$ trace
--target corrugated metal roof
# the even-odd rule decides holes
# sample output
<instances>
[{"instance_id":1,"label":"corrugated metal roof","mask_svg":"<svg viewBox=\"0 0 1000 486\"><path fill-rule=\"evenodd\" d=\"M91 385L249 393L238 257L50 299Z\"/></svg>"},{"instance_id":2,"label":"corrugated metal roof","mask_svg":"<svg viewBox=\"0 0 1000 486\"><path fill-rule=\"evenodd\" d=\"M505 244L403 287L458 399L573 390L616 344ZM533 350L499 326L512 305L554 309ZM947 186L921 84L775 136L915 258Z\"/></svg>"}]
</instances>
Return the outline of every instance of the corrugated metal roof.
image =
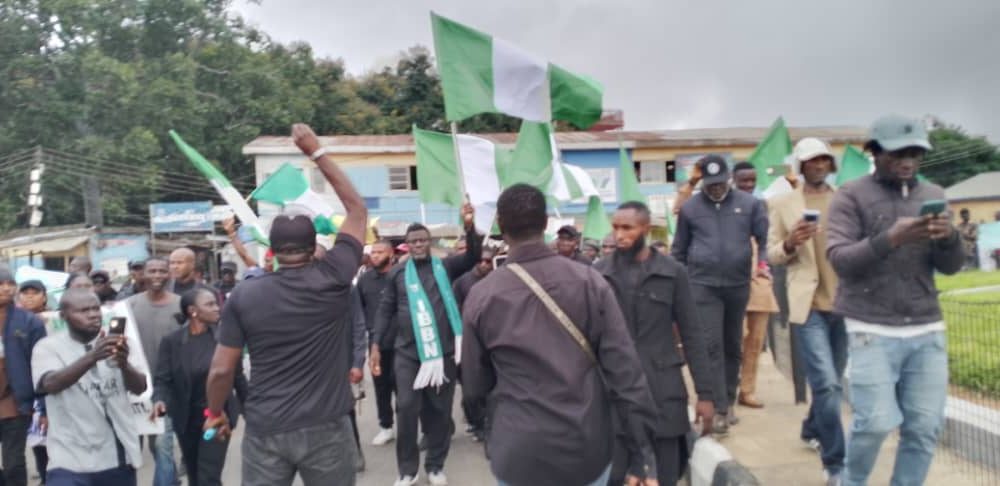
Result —
<instances>
[{"instance_id":1,"label":"corrugated metal roof","mask_svg":"<svg viewBox=\"0 0 1000 486\"><path fill-rule=\"evenodd\" d=\"M768 127L736 127L726 128L644 131L627 131L620 133L627 148L654 148L720 146L754 146L767 134ZM320 144L335 153L409 153L414 151L412 135L372 135L320 136ZM850 143L861 144L867 140L868 129L861 127L838 126L834 127L791 127L789 132L793 141L809 136L821 138L830 143ZM617 148L619 133L615 131L605 132L559 132L555 134L556 141L561 149L577 150ZM250 155L299 153L290 136L260 136L243 147L243 154ZM511 145L515 144L517 133L492 133L475 135L502 145Z\"/></svg>"},{"instance_id":2,"label":"corrugated metal roof","mask_svg":"<svg viewBox=\"0 0 1000 486\"><path fill-rule=\"evenodd\" d=\"M948 187L945 191L948 201L961 201L979 199L1000 199L1000 171L994 171L981 173Z\"/></svg>"}]
</instances>

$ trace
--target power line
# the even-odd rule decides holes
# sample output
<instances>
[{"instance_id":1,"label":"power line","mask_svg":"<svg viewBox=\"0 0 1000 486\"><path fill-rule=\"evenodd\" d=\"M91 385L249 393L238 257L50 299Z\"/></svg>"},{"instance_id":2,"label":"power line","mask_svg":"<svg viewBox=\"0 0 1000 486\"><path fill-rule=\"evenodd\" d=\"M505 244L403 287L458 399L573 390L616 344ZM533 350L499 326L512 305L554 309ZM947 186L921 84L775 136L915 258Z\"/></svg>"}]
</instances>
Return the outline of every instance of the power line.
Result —
<instances>
[{"instance_id":1,"label":"power line","mask_svg":"<svg viewBox=\"0 0 1000 486\"><path fill-rule=\"evenodd\" d=\"M137 185L143 185L150 181L142 176L135 175L117 174L112 175L105 173L100 173L98 169L85 169L73 166L69 163L59 159L51 158L49 160L54 169L61 173L69 175L82 175L96 177L101 179L105 182L114 183L130 182ZM220 197L210 189L202 189L190 187L181 187L161 182L156 185L152 188L167 192L185 194L210 199Z\"/></svg>"}]
</instances>

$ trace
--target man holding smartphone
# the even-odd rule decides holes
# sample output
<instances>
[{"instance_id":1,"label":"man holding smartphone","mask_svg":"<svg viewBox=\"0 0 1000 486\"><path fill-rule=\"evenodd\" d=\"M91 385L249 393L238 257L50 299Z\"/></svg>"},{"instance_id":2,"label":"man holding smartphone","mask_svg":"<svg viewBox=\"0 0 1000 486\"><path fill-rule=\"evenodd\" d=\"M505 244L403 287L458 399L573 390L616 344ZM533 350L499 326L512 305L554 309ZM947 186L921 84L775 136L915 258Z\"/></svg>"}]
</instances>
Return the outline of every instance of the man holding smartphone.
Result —
<instances>
[{"instance_id":1,"label":"man holding smartphone","mask_svg":"<svg viewBox=\"0 0 1000 486\"><path fill-rule=\"evenodd\" d=\"M793 351L804 365L812 394L812 401L807 419L803 422L800 437L808 444L821 446L823 468L831 483L835 485L844 465L845 445L841 417L842 386L841 381L846 361L847 344L843 318L833 312L837 277L826 256L827 234L826 230L830 204L836 190L826 182L828 175L836 170L835 158L827 143L815 138L804 138L795 145L793 153L798 166L792 168L802 174L803 182L794 190L769 200L768 258L772 263L787 265L787 288L793 345Z\"/></svg>"},{"instance_id":2,"label":"man holding smartphone","mask_svg":"<svg viewBox=\"0 0 1000 486\"><path fill-rule=\"evenodd\" d=\"M854 415L849 439L842 485L866 485L884 438L898 426L900 440L891 484L923 484L941 431L948 384L948 359L946 349L945 327L934 281L934 271L952 275L962 269L964 254L961 239L940 201L946 198L941 186L917 180L917 171L931 145L921 121L898 116L887 116L875 121L865 148L874 156L876 173L847 183L836 194L830 206L827 256L840 279L834 306L835 312L844 315L849 344L850 399Z\"/></svg>"}]
</instances>

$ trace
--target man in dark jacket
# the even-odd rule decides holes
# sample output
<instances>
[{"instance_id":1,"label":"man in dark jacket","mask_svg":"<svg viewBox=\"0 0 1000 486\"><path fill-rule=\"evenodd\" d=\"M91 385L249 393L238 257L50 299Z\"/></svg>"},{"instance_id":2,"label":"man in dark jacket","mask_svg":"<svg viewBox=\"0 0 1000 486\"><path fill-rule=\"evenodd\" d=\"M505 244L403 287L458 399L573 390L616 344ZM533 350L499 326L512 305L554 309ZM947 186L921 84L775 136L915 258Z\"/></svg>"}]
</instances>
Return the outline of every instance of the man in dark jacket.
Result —
<instances>
[{"instance_id":1,"label":"man in dark jacket","mask_svg":"<svg viewBox=\"0 0 1000 486\"><path fill-rule=\"evenodd\" d=\"M31 373L31 355L36 343L46 336L45 327L39 318L27 311L14 306L17 285L11 272L5 267L0 267L0 321L3 325L0 334L2 338L3 352L0 356L0 440L3 453L2 461L4 485L27 485L27 475L25 461L25 451L28 427L31 423L35 394Z\"/></svg>"},{"instance_id":2,"label":"man in dark jacket","mask_svg":"<svg viewBox=\"0 0 1000 486\"><path fill-rule=\"evenodd\" d=\"M594 265L613 289L623 313L648 381L657 411L655 451L659 484L674 485L682 475L688 459L686 434L690 428L687 411L687 392L683 379L682 369L687 358L698 395L697 414L707 432L710 428L714 413L712 394L714 376L703 334L697 318L686 269L670 256L659 253L646 245L650 227L650 210L644 203L631 202L620 205L612 220L618 249L610 256ZM616 463L612 473L612 484L621 484L625 474L625 454L623 441L619 441L615 455ZM683 357L678 349L682 344L684 351ZM674 334L675 322L679 333Z\"/></svg>"},{"instance_id":3,"label":"man in dark jacket","mask_svg":"<svg viewBox=\"0 0 1000 486\"><path fill-rule=\"evenodd\" d=\"M475 268L456 280L453 287L455 297L460 309L464 307L464 301L473 287L493 271L495 250L491 248L484 248L479 262ZM463 395L462 406L464 415L469 426L466 432L472 434L474 442L485 442L485 413L486 405L485 400L473 400Z\"/></svg>"},{"instance_id":4,"label":"man in dark jacket","mask_svg":"<svg viewBox=\"0 0 1000 486\"><path fill-rule=\"evenodd\" d=\"M373 342L375 317L384 289L389 281L388 276L392 267L393 247L388 240L380 240L371 246L370 257L370 269L362 274L358 279L356 286L358 292L369 337L369 348ZM376 446L384 446L395 439L394 423L392 401L395 385L393 372L394 354L393 349L382 349L381 360L382 374L373 378L373 383L380 430L373 439L372 444Z\"/></svg>"},{"instance_id":5,"label":"man in dark jacket","mask_svg":"<svg viewBox=\"0 0 1000 486\"><path fill-rule=\"evenodd\" d=\"M580 251L581 234L573 225L565 225L557 230L557 236L556 247L559 255L580 263L590 266L593 262L582 255Z\"/></svg>"},{"instance_id":6,"label":"man in dark jacket","mask_svg":"<svg viewBox=\"0 0 1000 486\"><path fill-rule=\"evenodd\" d=\"M716 366L716 386L713 395L717 415L713 424L714 433L724 436L735 421L729 411L735 401L740 372L743 321L750 290L751 271L762 277L771 278L767 264L766 243L768 229L767 210L763 202L742 191L732 190L729 184L730 173L725 161L717 155L708 155L698 162L701 173L703 190L683 204L680 210L672 251L673 258L686 265L692 284L692 291L707 338L710 359ZM758 267L752 270L751 236L758 245Z\"/></svg>"},{"instance_id":7,"label":"man in dark jacket","mask_svg":"<svg viewBox=\"0 0 1000 486\"><path fill-rule=\"evenodd\" d=\"M884 438L899 425L900 440L891 484L924 484L942 425L948 382L948 365L944 323L935 285L934 271L952 275L961 269L964 261L962 242L947 213L926 212L921 209L925 202L946 199L943 190L937 185L917 180L917 169L931 146L921 121L891 115L875 121L866 148L874 156L876 172L845 184L835 195L830 207L827 255L839 279L833 311L845 317L849 346L850 401L854 412L842 485L866 485Z\"/></svg>"},{"instance_id":8,"label":"man in dark jacket","mask_svg":"<svg viewBox=\"0 0 1000 486\"><path fill-rule=\"evenodd\" d=\"M543 234L547 221L545 195L533 187L519 183L505 190L497 201L497 221L510 248L509 262L476 285L466 301L463 318L467 334L463 340L463 392L474 399L489 396L490 408L487 448L492 470L500 485L607 485L612 458L612 414L617 413L633 454L628 484L655 484L658 468L652 447L656 411L639 358L611 288L596 270L558 256L544 244ZM559 318L515 271L523 271L566 319Z\"/></svg>"},{"instance_id":9,"label":"man in dark jacket","mask_svg":"<svg viewBox=\"0 0 1000 486\"><path fill-rule=\"evenodd\" d=\"M397 403L397 430L396 449L399 477L396 486L409 486L417 482L420 455L417 433L419 420L428 439L425 467L431 486L448 484L443 470L449 449L453 424L451 418L457 371L455 356L455 340L461 333L461 324L452 290L452 282L475 266L480 260L482 238L475 232L473 207L467 203L462 210L468 245L467 252L440 260L431 255L431 236L427 228L419 224L411 225L405 234L410 258L391 270L375 319L375 336L370 355L373 377L381 374L381 349L395 350L394 363ZM418 325L421 333L414 332ZM421 381L429 376L430 382ZM416 316L410 309L417 309Z\"/></svg>"}]
</instances>

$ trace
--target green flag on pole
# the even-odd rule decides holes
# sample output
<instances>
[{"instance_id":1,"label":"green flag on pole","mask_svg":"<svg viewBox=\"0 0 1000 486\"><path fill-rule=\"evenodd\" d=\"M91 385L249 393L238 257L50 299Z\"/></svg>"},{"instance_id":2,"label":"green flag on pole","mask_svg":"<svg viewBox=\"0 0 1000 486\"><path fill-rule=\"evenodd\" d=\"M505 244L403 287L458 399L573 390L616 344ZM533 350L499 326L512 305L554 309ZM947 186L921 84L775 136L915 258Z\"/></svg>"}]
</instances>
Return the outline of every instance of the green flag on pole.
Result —
<instances>
[{"instance_id":1,"label":"green flag on pole","mask_svg":"<svg viewBox=\"0 0 1000 486\"><path fill-rule=\"evenodd\" d=\"M567 71L525 51L512 44L433 13L430 14L438 68L445 102L446 118L450 121L459 121L480 113L501 113L535 122L549 122L554 119L567 121L581 129L587 129L601 118L603 88L593 80Z\"/></svg>"},{"instance_id":2,"label":"green flag on pole","mask_svg":"<svg viewBox=\"0 0 1000 486\"><path fill-rule=\"evenodd\" d=\"M847 145L837 170L836 185L840 186L852 180L862 177L871 173L872 163L863 152L851 145Z\"/></svg>"},{"instance_id":3,"label":"green flag on pole","mask_svg":"<svg viewBox=\"0 0 1000 486\"><path fill-rule=\"evenodd\" d=\"M599 196L591 196L588 201L588 207L584 224L583 235L584 239L592 239L600 241L612 231L612 227L607 214L604 208L603 202Z\"/></svg>"},{"instance_id":4,"label":"green flag on pole","mask_svg":"<svg viewBox=\"0 0 1000 486\"><path fill-rule=\"evenodd\" d=\"M647 203L646 197L641 193L633 162L629 157L623 143L620 142L619 148L620 164L619 172L620 184L619 202L622 203L633 201Z\"/></svg>"},{"instance_id":5,"label":"green flag on pole","mask_svg":"<svg viewBox=\"0 0 1000 486\"><path fill-rule=\"evenodd\" d=\"M773 182L785 174L784 160L792 151L792 144L786 127L783 118L779 117L772 125L768 133L757 146L748 160L756 168L758 179L758 187L770 187Z\"/></svg>"}]
</instances>

